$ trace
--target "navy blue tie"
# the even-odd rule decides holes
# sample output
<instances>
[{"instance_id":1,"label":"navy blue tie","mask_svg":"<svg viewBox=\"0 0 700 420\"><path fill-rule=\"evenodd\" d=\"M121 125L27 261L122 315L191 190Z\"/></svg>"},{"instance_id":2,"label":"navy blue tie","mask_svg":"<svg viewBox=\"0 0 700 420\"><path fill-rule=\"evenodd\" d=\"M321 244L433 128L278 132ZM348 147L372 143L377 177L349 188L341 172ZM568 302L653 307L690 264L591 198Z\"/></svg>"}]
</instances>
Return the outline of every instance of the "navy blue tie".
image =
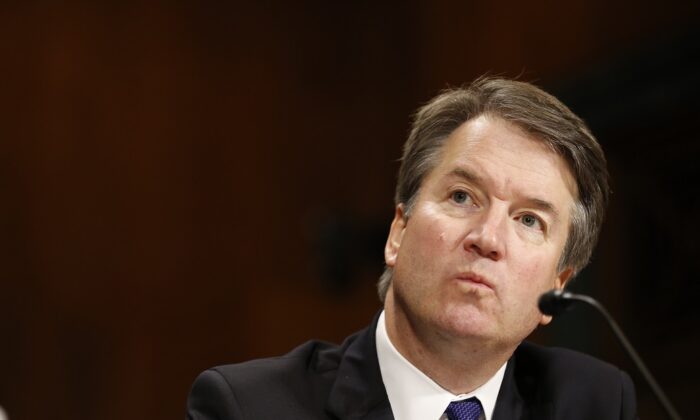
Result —
<instances>
[{"instance_id":1,"label":"navy blue tie","mask_svg":"<svg viewBox=\"0 0 700 420\"><path fill-rule=\"evenodd\" d=\"M482 407L480 401L475 397L464 400L456 401L451 402L445 412L449 420L479 420L482 412Z\"/></svg>"}]
</instances>

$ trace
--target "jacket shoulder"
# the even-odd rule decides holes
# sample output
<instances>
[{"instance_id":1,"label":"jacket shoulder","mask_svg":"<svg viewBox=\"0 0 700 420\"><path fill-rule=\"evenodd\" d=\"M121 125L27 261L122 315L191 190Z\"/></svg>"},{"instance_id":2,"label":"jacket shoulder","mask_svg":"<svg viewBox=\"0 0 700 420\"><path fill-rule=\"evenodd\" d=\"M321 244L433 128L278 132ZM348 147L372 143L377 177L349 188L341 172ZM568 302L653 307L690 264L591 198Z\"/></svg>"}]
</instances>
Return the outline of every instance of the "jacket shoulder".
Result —
<instances>
[{"instance_id":1,"label":"jacket shoulder","mask_svg":"<svg viewBox=\"0 0 700 420\"><path fill-rule=\"evenodd\" d=\"M320 341L312 340L301 345L285 355L267 358L257 359L235 364L221 365L209 369L217 373L233 388L243 386L254 389L272 390L281 386L288 386L301 381L313 379L320 375L331 373L338 367L342 354L339 346Z\"/></svg>"},{"instance_id":2,"label":"jacket shoulder","mask_svg":"<svg viewBox=\"0 0 700 420\"><path fill-rule=\"evenodd\" d=\"M525 365L537 369L541 374L551 376L561 376L568 379L572 374L595 378L600 378L612 375L613 376L619 375L621 371L613 365L583 353L568 349L555 347L545 347L524 341L518 348L514 354L516 363Z\"/></svg>"},{"instance_id":3,"label":"jacket shoulder","mask_svg":"<svg viewBox=\"0 0 700 420\"><path fill-rule=\"evenodd\" d=\"M605 418L618 419L636 418L636 399L634 386L629 376L618 368L608 363L582 353L567 349L542 347L525 341L517 349L513 358L514 378L523 397L532 401L551 403L555 411L560 415L555 418ZM583 412L589 412L593 417L580 417Z\"/></svg>"},{"instance_id":4,"label":"jacket shoulder","mask_svg":"<svg viewBox=\"0 0 700 420\"><path fill-rule=\"evenodd\" d=\"M267 417L294 418L317 418L324 410L324 405L343 354L345 345L339 346L315 340L304 343L287 354L282 356L252 360L240 363L216 366L201 373L192 386L188 400L188 419L194 420L217 419L238 419Z\"/></svg>"}]
</instances>

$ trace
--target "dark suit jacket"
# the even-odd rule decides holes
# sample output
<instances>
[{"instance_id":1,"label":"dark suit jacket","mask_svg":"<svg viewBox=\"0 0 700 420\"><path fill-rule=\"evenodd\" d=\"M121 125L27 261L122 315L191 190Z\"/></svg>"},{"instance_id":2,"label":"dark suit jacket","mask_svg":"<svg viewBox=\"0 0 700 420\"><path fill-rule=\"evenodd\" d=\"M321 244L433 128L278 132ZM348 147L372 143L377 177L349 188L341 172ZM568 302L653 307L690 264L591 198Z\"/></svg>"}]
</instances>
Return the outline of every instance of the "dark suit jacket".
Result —
<instances>
[{"instance_id":1,"label":"dark suit jacket","mask_svg":"<svg viewBox=\"0 0 700 420\"><path fill-rule=\"evenodd\" d=\"M307 342L284 356L216 367L202 373L195 381L188 399L187 418L191 420L294 419L304 420L321 419L394 419L381 376L375 346L375 333L377 317L367 329L348 337L341 346L315 341ZM603 420L608 419L637 419L634 387L628 375L613 366L590 357L570 350L545 348L524 342L517 349L508 363L494 413L494 420L529 419Z\"/></svg>"}]
</instances>

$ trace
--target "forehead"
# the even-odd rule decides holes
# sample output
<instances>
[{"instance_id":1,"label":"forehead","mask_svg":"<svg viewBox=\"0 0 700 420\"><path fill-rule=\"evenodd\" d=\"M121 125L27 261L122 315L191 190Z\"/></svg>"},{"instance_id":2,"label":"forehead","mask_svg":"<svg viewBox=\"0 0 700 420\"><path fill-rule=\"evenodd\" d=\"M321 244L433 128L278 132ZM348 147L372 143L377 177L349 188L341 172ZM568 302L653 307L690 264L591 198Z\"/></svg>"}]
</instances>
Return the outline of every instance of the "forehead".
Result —
<instances>
[{"instance_id":1,"label":"forehead","mask_svg":"<svg viewBox=\"0 0 700 420\"><path fill-rule=\"evenodd\" d=\"M544 142L531 135L515 125L497 117L482 115L463 124L450 135L442 146L438 158L437 163L424 182L434 182L464 170L473 175L477 180L488 185L495 195L506 197L525 195L535 198L545 196L561 205L571 204L577 196L576 182L565 159L556 153Z\"/></svg>"}]
</instances>

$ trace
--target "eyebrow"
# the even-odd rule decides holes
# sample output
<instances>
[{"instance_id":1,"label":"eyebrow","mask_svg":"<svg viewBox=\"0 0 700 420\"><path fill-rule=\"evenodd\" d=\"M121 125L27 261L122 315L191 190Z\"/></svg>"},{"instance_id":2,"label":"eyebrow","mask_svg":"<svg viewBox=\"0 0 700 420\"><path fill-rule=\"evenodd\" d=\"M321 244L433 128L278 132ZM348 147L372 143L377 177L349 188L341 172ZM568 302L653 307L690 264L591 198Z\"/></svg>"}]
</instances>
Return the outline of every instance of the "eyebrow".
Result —
<instances>
[{"instance_id":1,"label":"eyebrow","mask_svg":"<svg viewBox=\"0 0 700 420\"><path fill-rule=\"evenodd\" d=\"M553 204L548 201L534 197L525 197L525 201L529 207L532 207L538 210L551 214L555 221L559 219L559 213L556 209ZM455 176L463 179L468 182L474 183L478 186L482 186L484 183L484 178L480 175L464 168L457 168L450 172L449 176Z\"/></svg>"},{"instance_id":2,"label":"eyebrow","mask_svg":"<svg viewBox=\"0 0 700 420\"><path fill-rule=\"evenodd\" d=\"M465 180L471 182L478 184L483 184L483 177L475 173L463 168L456 168L448 175L456 176Z\"/></svg>"}]
</instances>

